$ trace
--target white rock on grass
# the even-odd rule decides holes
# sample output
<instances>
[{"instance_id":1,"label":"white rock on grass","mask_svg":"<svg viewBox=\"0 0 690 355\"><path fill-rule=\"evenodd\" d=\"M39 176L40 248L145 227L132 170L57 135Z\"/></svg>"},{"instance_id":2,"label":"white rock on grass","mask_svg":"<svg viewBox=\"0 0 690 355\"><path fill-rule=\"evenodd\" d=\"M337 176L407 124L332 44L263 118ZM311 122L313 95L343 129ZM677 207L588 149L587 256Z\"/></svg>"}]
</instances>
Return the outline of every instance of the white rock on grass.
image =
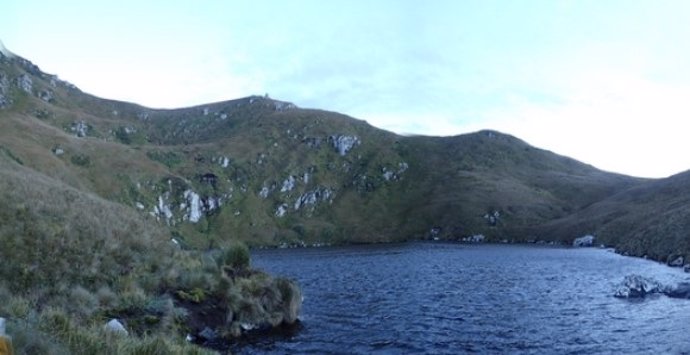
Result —
<instances>
[{"instance_id":1,"label":"white rock on grass","mask_svg":"<svg viewBox=\"0 0 690 355\"><path fill-rule=\"evenodd\" d=\"M104 327L104 328L106 332L125 336L128 335L128 332L122 324L121 322L116 319L111 319Z\"/></svg>"},{"instance_id":2,"label":"white rock on grass","mask_svg":"<svg viewBox=\"0 0 690 355\"><path fill-rule=\"evenodd\" d=\"M33 90L33 83L31 78L26 74L23 74L17 78L17 86L21 89L27 93L31 94Z\"/></svg>"},{"instance_id":3,"label":"white rock on grass","mask_svg":"<svg viewBox=\"0 0 690 355\"><path fill-rule=\"evenodd\" d=\"M286 204L282 204L276 209L275 216L281 218L282 217L287 213L288 209L288 205Z\"/></svg>"},{"instance_id":4,"label":"white rock on grass","mask_svg":"<svg viewBox=\"0 0 690 355\"><path fill-rule=\"evenodd\" d=\"M360 139L356 136L338 135L334 135L329 137L335 150L340 154L338 155L344 156L356 145L360 144Z\"/></svg>"},{"instance_id":5,"label":"white rock on grass","mask_svg":"<svg viewBox=\"0 0 690 355\"><path fill-rule=\"evenodd\" d=\"M283 181L282 187L280 191L283 192L288 192L294 189L296 181L295 177L291 175Z\"/></svg>"},{"instance_id":6,"label":"white rock on grass","mask_svg":"<svg viewBox=\"0 0 690 355\"><path fill-rule=\"evenodd\" d=\"M184 191L184 198L189 202L189 211L188 220L193 223L198 223L202 216L202 209L200 197L198 194L191 190Z\"/></svg>"}]
</instances>

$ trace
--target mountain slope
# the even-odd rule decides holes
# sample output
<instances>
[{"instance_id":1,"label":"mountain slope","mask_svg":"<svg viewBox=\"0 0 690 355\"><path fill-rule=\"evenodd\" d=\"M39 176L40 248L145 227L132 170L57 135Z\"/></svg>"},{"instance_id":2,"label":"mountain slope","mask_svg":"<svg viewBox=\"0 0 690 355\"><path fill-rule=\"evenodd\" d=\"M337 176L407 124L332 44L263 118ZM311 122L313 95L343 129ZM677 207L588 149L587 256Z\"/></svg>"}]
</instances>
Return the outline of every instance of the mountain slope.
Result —
<instances>
[{"instance_id":1,"label":"mountain slope","mask_svg":"<svg viewBox=\"0 0 690 355\"><path fill-rule=\"evenodd\" d=\"M32 168L76 188L131 207L143 215L151 215L188 246L208 248L239 238L253 245L393 241L434 236L450 240L481 233L492 239L526 239L520 232L570 214L643 181L639 179L603 172L590 166L533 147L513 137L490 131L445 138L399 136L338 113L298 108L292 104L258 96L175 110L155 110L133 104L97 98L42 72L25 59L4 57L0 62L4 109L0 110L0 144Z\"/></svg>"},{"instance_id":2,"label":"mountain slope","mask_svg":"<svg viewBox=\"0 0 690 355\"><path fill-rule=\"evenodd\" d=\"M690 207L690 172L685 172L663 179L650 181L629 188L591 205L584 209L566 217L548 223L540 227L539 233L559 236L565 239L589 233L595 234L601 243L614 246L622 252L638 256L646 256L655 260L671 261L682 255L686 260L690 255Z\"/></svg>"}]
</instances>

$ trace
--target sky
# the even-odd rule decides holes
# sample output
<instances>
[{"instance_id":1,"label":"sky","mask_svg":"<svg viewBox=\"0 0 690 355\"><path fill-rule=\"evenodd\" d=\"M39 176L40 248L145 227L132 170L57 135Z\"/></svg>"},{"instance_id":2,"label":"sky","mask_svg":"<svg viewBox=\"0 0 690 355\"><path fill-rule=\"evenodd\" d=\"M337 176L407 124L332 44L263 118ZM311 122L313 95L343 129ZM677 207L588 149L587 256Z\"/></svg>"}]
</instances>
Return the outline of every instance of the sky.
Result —
<instances>
[{"instance_id":1,"label":"sky","mask_svg":"<svg viewBox=\"0 0 690 355\"><path fill-rule=\"evenodd\" d=\"M377 127L402 134L455 135L490 128L513 135L533 145L586 162L604 170L642 177L664 177L690 169L690 138L685 128L690 117L690 1L534 0L348 0L311 1L137 0L100 1L94 0L3 0L0 4L0 39L9 50L34 62L44 71L58 76L97 96L133 102L156 108L176 108L268 93L271 97L305 107L336 111L364 120Z\"/></svg>"}]
</instances>

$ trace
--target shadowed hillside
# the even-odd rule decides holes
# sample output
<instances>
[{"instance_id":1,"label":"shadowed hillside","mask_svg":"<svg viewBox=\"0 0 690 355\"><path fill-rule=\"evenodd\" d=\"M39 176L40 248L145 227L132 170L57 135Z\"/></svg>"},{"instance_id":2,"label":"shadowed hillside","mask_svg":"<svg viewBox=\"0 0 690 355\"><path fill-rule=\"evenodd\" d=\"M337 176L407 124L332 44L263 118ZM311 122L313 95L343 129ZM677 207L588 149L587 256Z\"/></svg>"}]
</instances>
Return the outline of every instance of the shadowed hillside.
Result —
<instances>
[{"instance_id":1,"label":"shadowed hillside","mask_svg":"<svg viewBox=\"0 0 690 355\"><path fill-rule=\"evenodd\" d=\"M655 260L669 262L683 256L686 260L690 255L690 193L690 173L686 172L664 179L654 180L630 188L597 202L578 212L540 227L538 233L557 236L565 240L581 235L592 233L596 235L600 243L614 246L622 252L637 256L646 256Z\"/></svg>"}]
</instances>

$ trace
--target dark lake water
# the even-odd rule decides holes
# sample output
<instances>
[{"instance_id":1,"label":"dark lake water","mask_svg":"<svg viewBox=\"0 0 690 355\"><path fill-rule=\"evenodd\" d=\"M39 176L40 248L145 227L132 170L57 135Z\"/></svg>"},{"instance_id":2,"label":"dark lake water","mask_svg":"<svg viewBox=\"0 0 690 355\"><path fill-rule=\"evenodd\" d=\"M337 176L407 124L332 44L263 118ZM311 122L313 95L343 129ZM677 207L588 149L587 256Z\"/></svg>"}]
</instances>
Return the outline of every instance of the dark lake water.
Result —
<instances>
[{"instance_id":1,"label":"dark lake water","mask_svg":"<svg viewBox=\"0 0 690 355\"><path fill-rule=\"evenodd\" d=\"M296 279L303 289L304 299L300 326L291 333L259 338L231 350L243 354L266 353L332 353L387 354L530 353L547 354L650 353L669 354L690 352L690 301L661 296L632 301L614 298L613 291L626 275L635 273L671 284L687 280L687 274L654 262L622 256L600 249L579 249L500 245L469 245L434 243L411 243L407 244L332 248L257 251L253 253L253 265L268 272Z\"/></svg>"}]
</instances>

